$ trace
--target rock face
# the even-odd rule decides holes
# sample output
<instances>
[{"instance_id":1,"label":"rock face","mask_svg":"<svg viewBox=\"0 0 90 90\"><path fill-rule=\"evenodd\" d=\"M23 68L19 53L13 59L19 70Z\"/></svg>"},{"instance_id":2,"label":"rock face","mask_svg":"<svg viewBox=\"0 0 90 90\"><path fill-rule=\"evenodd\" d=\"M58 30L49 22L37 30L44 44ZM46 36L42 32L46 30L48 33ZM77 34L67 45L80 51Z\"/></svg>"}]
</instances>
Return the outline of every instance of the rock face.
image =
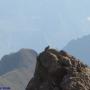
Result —
<instances>
[{"instance_id":1,"label":"rock face","mask_svg":"<svg viewBox=\"0 0 90 90\"><path fill-rule=\"evenodd\" d=\"M54 49L52 49L46 48L42 53L41 52L37 58L36 71L35 69L34 77L31 79L26 88L26 90L90 90L90 70L88 66L84 64L74 57L70 55L66 52L62 50L61 52L60 50L60 52Z\"/></svg>"}]
</instances>

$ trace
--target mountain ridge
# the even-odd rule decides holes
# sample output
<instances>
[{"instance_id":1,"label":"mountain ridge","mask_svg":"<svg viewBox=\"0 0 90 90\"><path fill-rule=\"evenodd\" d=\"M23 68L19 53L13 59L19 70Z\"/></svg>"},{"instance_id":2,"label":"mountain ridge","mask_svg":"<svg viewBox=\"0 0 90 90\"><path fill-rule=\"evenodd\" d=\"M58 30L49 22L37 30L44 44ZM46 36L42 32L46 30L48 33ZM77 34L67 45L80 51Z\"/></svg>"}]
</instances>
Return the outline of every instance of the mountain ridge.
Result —
<instances>
[{"instance_id":1,"label":"mountain ridge","mask_svg":"<svg viewBox=\"0 0 90 90\"><path fill-rule=\"evenodd\" d=\"M2 57L1 61L0 61L0 75L3 74L7 73L10 70L12 71L13 70L17 68L21 68L21 67L29 67L30 65L34 64L36 55L37 56L37 53L34 50L31 50L31 49L21 49L21 50L19 50L18 52L15 53L11 53L12 54L6 55ZM32 61L34 59L34 62ZM33 63L31 64L31 63ZM35 56L35 57L34 56Z\"/></svg>"},{"instance_id":2,"label":"mountain ridge","mask_svg":"<svg viewBox=\"0 0 90 90\"><path fill-rule=\"evenodd\" d=\"M31 49L22 49L17 52L13 53L12 53L8 55L5 55L0 62L0 85L5 86L7 86L11 88L11 90L25 90L26 85L28 84L30 78L31 79L32 77L34 72L35 66L37 55L36 51L35 51Z\"/></svg>"},{"instance_id":3,"label":"mountain ridge","mask_svg":"<svg viewBox=\"0 0 90 90\"><path fill-rule=\"evenodd\" d=\"M89 56L90 50L90 35L86 35L86 36L76 39L70 41L63 49L68 52L75 56L75 57L79 58L85 63L90 65L90 60L89 62L90 58Z\"/></svg>"}]
</instances>

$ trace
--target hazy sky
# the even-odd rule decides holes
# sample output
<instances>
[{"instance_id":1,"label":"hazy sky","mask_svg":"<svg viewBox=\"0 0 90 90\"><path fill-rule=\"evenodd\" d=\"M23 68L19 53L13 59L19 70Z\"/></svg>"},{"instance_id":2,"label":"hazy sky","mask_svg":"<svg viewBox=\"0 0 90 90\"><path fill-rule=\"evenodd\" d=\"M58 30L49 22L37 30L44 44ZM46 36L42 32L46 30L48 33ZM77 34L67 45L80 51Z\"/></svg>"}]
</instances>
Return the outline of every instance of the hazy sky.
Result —
<instances>
[{"instance_id":1,"label":"hazy sky","mask_svg":"<svg viewBox=\"0 0 90 90\"><path fill-rule=\"evenodd\" d=\"M39 51L49 44L50 45L53 47L60 49L64 47L69 41L75 38L81 37L84 35L90 34L90 0L1 0L0 3L0 57L5 54L7 54L11 52L19 50L21 48L31 48L37 50L35 51Z\"/></svg>"}]
</instances>

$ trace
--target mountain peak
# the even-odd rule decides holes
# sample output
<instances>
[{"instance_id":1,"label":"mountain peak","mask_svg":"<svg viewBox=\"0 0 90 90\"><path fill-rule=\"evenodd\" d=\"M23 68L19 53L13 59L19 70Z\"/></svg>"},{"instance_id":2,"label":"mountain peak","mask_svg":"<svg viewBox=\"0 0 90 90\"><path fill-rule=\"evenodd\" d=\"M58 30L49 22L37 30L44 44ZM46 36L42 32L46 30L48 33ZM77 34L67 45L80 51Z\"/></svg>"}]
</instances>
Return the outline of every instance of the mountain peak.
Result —
<instances>
[{"instance_id":1,"label":"mountain peak","mask_svg":"<svg viewBox=\"0 0 90 90\"><path fill-rule=\"evenodd\" d=\"M33 52L31 51L35 52L37 52L32 49L24 48L21 49L17 52Z\"/></svg>"},{"instance_id":2,"label":"mountain peak","mask_svg":"<svg viewBox=\"0 0 90 90\"><path fill-rule=\"evenodd\" d=\"M18 52L12 53L8 55L6 55L1 59L0 64L0 75L4 74L18 68L26 67L26 68L30 67L35 66L35 65L37 54L34 50L30 49L24 49L26 48L19 50Z\"/></svg>"},{"instance_id":3,"label":"mountain peak","mask_svg":"<svg viewBox=\"0 0 90 90\"><path fill-rule=\"evenodd\" d=\"M85 61L85 63L90 65L90 55L89 57L90 51L90 35L86 35L88 36L82 36L84 37L74 40L70 41L64 48L64 50L70 53L76 57L81 58L79 59L83 60L84 63Z\"/></svg>"}]
</instances>

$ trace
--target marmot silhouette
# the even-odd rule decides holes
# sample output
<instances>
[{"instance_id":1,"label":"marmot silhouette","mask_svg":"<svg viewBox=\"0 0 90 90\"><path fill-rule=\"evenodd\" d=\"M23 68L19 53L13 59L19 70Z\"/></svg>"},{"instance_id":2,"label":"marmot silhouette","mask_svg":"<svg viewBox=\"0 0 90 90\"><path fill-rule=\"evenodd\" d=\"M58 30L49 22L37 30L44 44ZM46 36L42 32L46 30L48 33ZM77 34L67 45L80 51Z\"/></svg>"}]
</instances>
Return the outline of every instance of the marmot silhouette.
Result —
<instances>
[{"instance_id":1,"label":"marmot silhouette","mask_svg":"<svg viewBox=\"0 0 90 90\"><path fill-rule=\"evenodd\" d=\"M45 49L45 51L48 51L50 47L49 44Z\"/></svg>"}]
</instances>

